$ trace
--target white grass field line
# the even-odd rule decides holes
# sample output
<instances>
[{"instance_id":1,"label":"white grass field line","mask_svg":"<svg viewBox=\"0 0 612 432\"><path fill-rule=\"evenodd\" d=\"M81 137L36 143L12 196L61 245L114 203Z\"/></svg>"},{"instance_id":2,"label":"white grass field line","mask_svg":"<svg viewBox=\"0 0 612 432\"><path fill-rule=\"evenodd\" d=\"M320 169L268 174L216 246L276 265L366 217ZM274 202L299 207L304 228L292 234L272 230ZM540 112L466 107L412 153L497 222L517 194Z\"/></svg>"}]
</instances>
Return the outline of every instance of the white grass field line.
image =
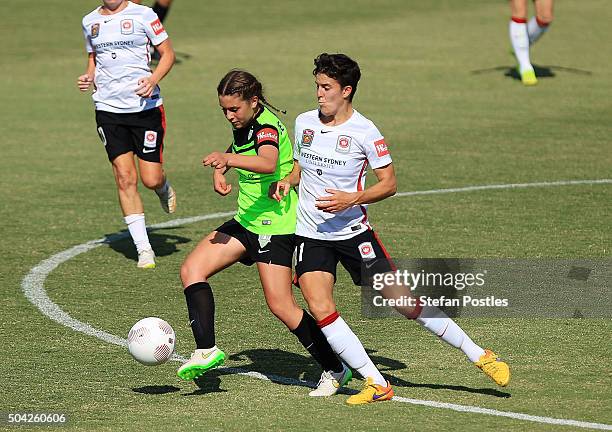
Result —
<instances>
[{"instance_id":1,"label":"white grass field line","mask_svg":"<svg viewBox=\"0 0 612 432\"><path fill-rule=\"evenodd\" d=\"M128 343L125 339L97 329L72 317L55 304L48 296L44 288L44 283L48 275L61 264L81 254L98 247L127 237L129 232L122 232L99 239L90 241L58 253L43 261L31 269L22 282L22 289L28 300L50 319L74 330L100 339L109 343L125 347ZM574 420L539 416L472 406L394 396L392 401L468 413L483 414L545 424L604 430L612 430L612 425ZM398 193L396 197L493 190L580 185L612 184L612 179L602 179L598 180L583 180L529 183L485 185ZM262 380L309 387L315 387L316 383L279 376L269 375L237 368L220 368L221 370ZM180 226L206 220L222 218L232 216L235 212L224 212L173 220L153 225L149 229L160 229ZM182 362L187 360L183 357L174 353L172 360Z\"/></svg>"}]
</instances>

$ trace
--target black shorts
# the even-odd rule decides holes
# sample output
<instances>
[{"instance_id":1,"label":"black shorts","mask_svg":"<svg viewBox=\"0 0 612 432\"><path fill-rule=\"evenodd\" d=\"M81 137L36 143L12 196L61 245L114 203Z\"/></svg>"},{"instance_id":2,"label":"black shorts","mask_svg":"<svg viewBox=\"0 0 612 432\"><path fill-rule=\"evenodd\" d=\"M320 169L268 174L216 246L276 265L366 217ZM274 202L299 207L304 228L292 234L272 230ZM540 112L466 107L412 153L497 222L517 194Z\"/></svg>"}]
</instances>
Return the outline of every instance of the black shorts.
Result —
<instances>
[{"instance_id":1,"label":"black shorts","mask_svg":"<svg viewBox=\"0 0 612 432\"><path fill-rule=\"evenodd\" d=\"M160 106L152 109L134 113L115 113L103 111L96 111L96 121L98 133L105 147L108 157L111 162L117 157L125 153L132 152L140 159L145 161L163 163L163 148L166 125L164 107Z\"/></svg>"},{"instance_id":2,"label":"black shorts","mask_svg":"<svg viewBox=\"0 0 612 432\"><path fill-rule=\"evenodd\" d=\"M396 269L386 250L373 230L367 230L347 240L325 240L313 239L296 235L295 241L296 247L296 274L298 279L305 273L315 271L322 271L330 273L336 278L336 269L339 261L348 272L356 286L369 282L364 279L376 273L385 273Z\"/></svg>"},{"instance_id":3,"label":"black shorts","mask_svg":"<svg viewBox=\"0 0 612 432\"><path fill-rule=\"evenodd\" d=\"M295 242L295 234L277 235L262 235L253 233L246 229L235 219L230 219L215 230L217 231L226 234L240 241L247 251L239 261L246 265L251 265L257 262L279 265L292 268L292 261Z\"/></svg>"}]
</instances>

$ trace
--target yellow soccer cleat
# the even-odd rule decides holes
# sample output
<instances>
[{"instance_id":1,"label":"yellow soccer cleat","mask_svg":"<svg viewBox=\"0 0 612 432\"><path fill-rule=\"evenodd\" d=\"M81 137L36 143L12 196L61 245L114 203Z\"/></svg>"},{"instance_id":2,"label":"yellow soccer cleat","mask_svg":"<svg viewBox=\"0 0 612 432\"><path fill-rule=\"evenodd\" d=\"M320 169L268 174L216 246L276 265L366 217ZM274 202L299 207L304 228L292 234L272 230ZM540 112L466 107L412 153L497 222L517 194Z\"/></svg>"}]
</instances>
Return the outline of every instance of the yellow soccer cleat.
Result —
<instances>
[{"instance_id":1,"label":"yellow soccer cleat","mask_svg":"<svg viewBox=\"0 0 612 432\"><path fill-rule=\"evenodd\" d=\"M367 377L361 392L348 398L346 402L347 404L352 405L364 404L381 401L389 400L394 396L394 392L387 380L387 387L373 383L373 378Z\"/></svg>"},{"instance_id":2,"label":"yellow soccer cleat","mask_svg":"<svg viewBox=\"0 0 612 432\"><path fill-rule=\"evenodd\" d=\"M527 69L527 70L520 72L521 78L523 85L528 86L532 86L537 85L538 81L536 77L535 72L533 69Z\"/></svg>"},{"instance_id":3,"label":"yellow soccer cleat","mask_svg":"<svg viewBox=\"0 0 612 432\"><path fill-rule=\"evenodd\" d=\"M501 387L507 386L510 380L510 370L508 364L500 360L495 353L489 350L485 350L485 354L480 357L479 361L475 362L475 366L479 368Z\"/></svg>"}]
</instances>

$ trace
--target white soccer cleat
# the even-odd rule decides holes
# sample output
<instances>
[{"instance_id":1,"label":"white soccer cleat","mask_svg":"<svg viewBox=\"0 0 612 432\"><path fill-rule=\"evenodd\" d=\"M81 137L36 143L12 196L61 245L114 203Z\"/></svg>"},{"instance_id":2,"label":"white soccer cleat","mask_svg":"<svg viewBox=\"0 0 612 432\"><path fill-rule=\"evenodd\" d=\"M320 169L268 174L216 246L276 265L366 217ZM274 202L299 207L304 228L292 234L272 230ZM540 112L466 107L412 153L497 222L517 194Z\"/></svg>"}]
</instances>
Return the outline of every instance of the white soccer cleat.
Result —
<instances>
[{"instance_id":1,"label":"white soccer cleat","mask_svg":"<svg viewBox=\"0 0 612 432\"><path fill-rule=\"evenodd\" d=\"M176 211L176 195L175 190L169 184L167 190L165 194L158 195L162 209L167 213L171 214Z\"/></svg>"},{"instance_id":2,"label":"white soccer cleat","mask_svg":"<svg viewBox=\"0 0 612 432\"><path fill-rule=\"evenodd\" d=\"M143 268L147 269L151 268L155 268L156 264L155 263L155 252L151 249L145 249L147 250L142 250L138 252L138 261L137 268Z\"/></svg>"},{"instance_id":3,"label":"white soccer cleat","mask_svg":"<svg viewBox=\"0 0 612 432\"><path fill-rule=\"evenodd\" d=\"M225 353L216 346L209 349L196 349L195 351L191 356L190 360L185 363L178 369L177 374L183 380L189 381L199 377L209 370L223 364L226 357Z\"/></svg>"},{"instance_id":4,"label":"white soccer cleat","mask_svg":"<svg viewBox=\"0 0 612 432\"><path fill-rule=\"evenodd\" d=\"M343 371L339 373L324 371L321 376L316 389L312 390L308 395L312 397L325 397L334 395L338 392L339 388L347 384L352 378L352 370L343 364Z\"/></svg>"}]
</instances>

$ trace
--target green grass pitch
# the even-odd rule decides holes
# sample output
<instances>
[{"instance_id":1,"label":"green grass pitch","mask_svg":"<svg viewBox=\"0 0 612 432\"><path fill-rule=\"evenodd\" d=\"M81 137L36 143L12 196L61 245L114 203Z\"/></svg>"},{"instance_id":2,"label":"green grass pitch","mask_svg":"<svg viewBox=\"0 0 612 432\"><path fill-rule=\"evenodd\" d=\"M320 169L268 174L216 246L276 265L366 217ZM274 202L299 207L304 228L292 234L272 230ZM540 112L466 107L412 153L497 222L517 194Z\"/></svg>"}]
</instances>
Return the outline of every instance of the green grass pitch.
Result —
<instances>
[{"instance_id":1,"label":"green grass pitch","mask_svg":"<svg viewBox=\"0 0 612 432\"><path fill-rule=\"evenodd\" d=\"M168 118L165 165L179 198L178 218L235 210L235 193L222 200L212 191L210 172L201 167L202 155L227 148L231 132L216 102L216 84L229 68L244 67L262 79L269 101L289 112L283 118L291 130L296 114L315 107L312 59L321 52L345 52L359 61L363 73L354 105L382 129L394 158L401 192L480 185L612 178L612 63L609 27L612 17L609 0L559 1L555 8L556 21L532 51L532 59L542 77L536 88L524 88L514 75L507 37L509 8L505 1L475 0L286 1L246 2L176 0L165 24L181 61L161 84ZM136 363L124 348L75 331L47 318L23 296L22 281L32 268L53 254L124 229L109 163L96 132L91 99L76 90L76 77L84 71L86 59L79 20L99 3L94 0L1 1L3 45L0 63L0 120L2 195L1 315L0 412L67 412L69 430L356 430L576 430L580 428L397 402L351 407L345 405L346 394L323 400L308 398L306 386L256 379L229 369L209 373L200 387L176 378L177 362L147 368ZM611 319L464 319L459 322L476 342L495 350L512 365L513 378L509 388L500 389L455 351L412 323L400 320L369 320L361 317L359 292L341 270L335 295L341 312L384 372L394 381L397 396L555 418L612 425ZM394 257L611 258L612 190L610 183L394 197L371 207L370 219ZM131 325L144 316L159 316L170 322L178 333L177 353L186 357L193 348L178 272L183 259L201 237L224 221L220 218L153 231L151 239L160 256L154 271L137 271L130 242L122 240L73 257L53 270L43 284L50 299L76 320L124 339ZM230 355L227 367L315 383L320 372L289 331L267 311L255 269L237 265L212 279L217 303L217 343ZM152 192L142 190L148 224L170 221ZM359 389L362 381L354 380L349 389Z\"/></svg>"}]
</instances>

